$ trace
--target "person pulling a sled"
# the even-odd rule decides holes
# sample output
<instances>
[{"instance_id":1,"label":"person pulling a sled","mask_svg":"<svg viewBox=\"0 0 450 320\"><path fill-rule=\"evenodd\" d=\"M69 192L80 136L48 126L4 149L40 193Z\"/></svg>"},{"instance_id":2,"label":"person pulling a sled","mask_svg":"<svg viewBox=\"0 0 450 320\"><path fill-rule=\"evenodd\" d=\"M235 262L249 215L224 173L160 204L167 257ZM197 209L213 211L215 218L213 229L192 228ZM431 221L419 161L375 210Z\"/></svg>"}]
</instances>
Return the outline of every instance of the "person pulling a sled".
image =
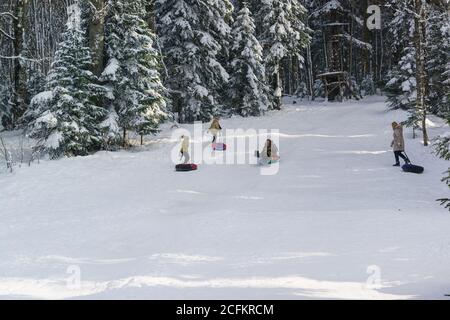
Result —
<instances>
[{"instance_id":1,"label":"person pulling a sled","mask_svg":"<svg viewBox=\"0 0 450 320\"><path fill-rule=\"evenodd\" d=\"M410 162L408 158L404 153L405 149L405 144L403 134L403 129L402 125L397 123L398 122L394 122L392 123L393 135L393 140L391 144L391 146L393 149L396 163L392 166L400 166L400 157L404 160L406 164L410 164Z\"/></svg>"},{"instance_id":2,"label":"person pulling a sled","mask_svg":"<svg viewBox=\"0 0 450 320\"><path fill-rule=\"evenodd\" d=\"M221 124L220 126L219 120L218 118L214 118L208 131L213 135L213 138L212 143L216 143L217 139L217 137L219 133L222 129Z\"/></svg>"},{"instance_id":3,"label":"person pulling a sled","mask_svg":"<svg viewBox=\"0 0 450 320\"><path fill-rule=\"evenodd\" d=\"M279 156L278 149L276 145L271 139L267 139L264 147L261 153L257 152L257 155L260 160L260 164L264 165L279 161L280 157Z\"/></svg>"},{"instance_id":4,"label":"person pulling a sled","mask_svg":"<svg viewBox=\"0 0 450 320\"><path fill-rule=\"evenodd\" d=\"M181 151L180 149L181 156L181 160L184 156L184 164L188 164L190 159L189 150L190 141L188 136L184 136L184 135L180 137L182 142L181 145Z\"/></svg>"}]
</instances>

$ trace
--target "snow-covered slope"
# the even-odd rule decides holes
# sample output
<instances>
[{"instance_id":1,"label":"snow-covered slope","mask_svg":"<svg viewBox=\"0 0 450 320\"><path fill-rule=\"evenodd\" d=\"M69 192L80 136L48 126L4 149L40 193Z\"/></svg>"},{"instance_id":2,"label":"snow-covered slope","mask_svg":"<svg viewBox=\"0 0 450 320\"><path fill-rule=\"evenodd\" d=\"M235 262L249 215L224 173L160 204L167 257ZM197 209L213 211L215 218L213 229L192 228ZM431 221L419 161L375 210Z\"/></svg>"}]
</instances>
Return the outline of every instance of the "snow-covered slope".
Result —
<instances>
[{"instance_id":1,"label":"snow-covered slope","mask_svg":"<svg viewBox=\"0 0 450 320\"><path fill-rule=\"evenodd\" d=\"M0 298L136 298L141 299L252 298L293 299L316 298L396 299L415 298L442 298L450 292L450 214L435 201L449 191L439 180L448 163L438 159L406 130L407 146L411 159L427 167L424 175L406 174L391 166L394 160L389 147L392 135L390 122L405 120L404 112L387 112L382 98L377 97L358 103L329 104L321 103L289 105L284 110L259 118L223 120L224 128L254 128L279 129L282 161L278 175L264 176L253 165L202 165L197 172L175 173L169 155L174 145L169 127L141 152L99 153L90 157L47 161L0 176ZM446 129L435 119L430 124L431 136ZM77 286L77 274L81 277L81 286Z\"/></svg>"}]
</instances>

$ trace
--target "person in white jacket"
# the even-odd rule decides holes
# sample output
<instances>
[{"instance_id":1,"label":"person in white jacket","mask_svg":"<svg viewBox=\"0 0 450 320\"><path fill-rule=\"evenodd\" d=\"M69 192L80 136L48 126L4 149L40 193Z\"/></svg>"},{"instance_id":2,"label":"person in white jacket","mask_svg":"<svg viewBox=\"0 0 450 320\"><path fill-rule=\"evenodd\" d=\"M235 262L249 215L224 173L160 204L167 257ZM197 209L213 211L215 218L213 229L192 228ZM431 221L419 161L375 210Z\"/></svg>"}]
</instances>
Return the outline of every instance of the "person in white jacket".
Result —
<instances>
[{"instance_id":1,"label":"person in white jacket","mask_svg":"<svg viewBox=\"0 0 450 320\"><path fill-rule=\"evenodd\" d=\"M220 132L221 132L222 128L219 122L219 120L218 118L214 118L212 123L208 131L213 137L212 144L213 142L213 144L217 142L217 137Z\"/></svg>"},{"instance_id":2,"label":"person in white jacket","mask_svg":"<svg viewBox=\"0 0 450 320\"><path fill-rule=\"evenodd\" d=\"M180 153L182 158L184 157L184 164L188 164L190 159L189 151L190 141L188 136L183 136L185 135L181 136L181 140L182 140Z\"/></svg>"},{"instance_id":3,"label":"person in white jacket","mask_svg":"<svg viewBox=\"0 0 450 320\"><path fill-rule=\"evenodd\" d=\"M271 164L271 163L279 160L280 158L278 149L271 139L267 139L263 150L259 155L261 165L262 164Z\"/></svg>"}]
</instances>

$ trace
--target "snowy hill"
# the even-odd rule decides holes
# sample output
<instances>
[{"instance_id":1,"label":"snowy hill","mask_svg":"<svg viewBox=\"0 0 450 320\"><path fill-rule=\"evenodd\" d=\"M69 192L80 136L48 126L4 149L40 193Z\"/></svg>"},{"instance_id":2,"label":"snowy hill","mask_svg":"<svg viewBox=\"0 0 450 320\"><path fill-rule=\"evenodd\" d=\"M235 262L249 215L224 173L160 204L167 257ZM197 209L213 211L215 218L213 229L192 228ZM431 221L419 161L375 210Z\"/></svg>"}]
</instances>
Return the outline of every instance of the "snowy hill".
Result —
<instances>
[{"instance_id":1,"label":"snowy hill","mask_svg":"<svg viewBox=\"0 0 450 320\"><path fill-rule=\"evenodd\" d=\"M413 161L426 167L424 175L407 174L392 166L394 159L389 146L392 138L391 121L403 121L407 115L400 111L387 112L383 98L377 97L359 103L347 102L342 104L300 103L259 118L223 120L223 128L279 129L281 161L278 174L271 176L260 175L259 169L252 165L200 165L199 172L175 173L169 154L175 145L168 127L140 152L99 153L89 157L47 161L0 176L0 298L106 298L169 299L261 298L279 299L337 298L374 299L442 298L450 292L450 214L435 200L447 194L448 188L439 180L449 164L436 157L405 129L407 150ZM431 136L447 130L438 119L430 119ZM77 285L78 273L81 277L81 286Z\"/></svg>"}]
</instances>

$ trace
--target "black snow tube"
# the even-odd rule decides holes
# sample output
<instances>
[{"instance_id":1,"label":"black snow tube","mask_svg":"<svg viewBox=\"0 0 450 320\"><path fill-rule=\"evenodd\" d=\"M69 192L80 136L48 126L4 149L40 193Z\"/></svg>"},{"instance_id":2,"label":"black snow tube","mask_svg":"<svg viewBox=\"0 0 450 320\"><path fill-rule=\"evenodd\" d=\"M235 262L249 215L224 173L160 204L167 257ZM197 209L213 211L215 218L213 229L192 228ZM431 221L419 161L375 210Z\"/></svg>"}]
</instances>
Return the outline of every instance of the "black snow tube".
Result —
<instances>
[{"instance_id":1,"label":"black snow tube","mask_svg":"<svg viewBox=\"0 0 450 320\"><path fill-rule=\"evenodd\" d=\"M195 164L178 164L180 165L176 165L176 171L181 172L183 172L194 171L198 169L198 166Z\"/></svg>"},{"instance_id":2,"label":"black snow tube","mask_svg":"<svg viewBox=\"0 0 450 320\"><path fill-rule=\"evenodd\" d=\"M419 166L417 165L409 164L405 164L402 168L404 172L419 174L422 174L424 171L424 167Z\"/></svg>"}]
</instances>

